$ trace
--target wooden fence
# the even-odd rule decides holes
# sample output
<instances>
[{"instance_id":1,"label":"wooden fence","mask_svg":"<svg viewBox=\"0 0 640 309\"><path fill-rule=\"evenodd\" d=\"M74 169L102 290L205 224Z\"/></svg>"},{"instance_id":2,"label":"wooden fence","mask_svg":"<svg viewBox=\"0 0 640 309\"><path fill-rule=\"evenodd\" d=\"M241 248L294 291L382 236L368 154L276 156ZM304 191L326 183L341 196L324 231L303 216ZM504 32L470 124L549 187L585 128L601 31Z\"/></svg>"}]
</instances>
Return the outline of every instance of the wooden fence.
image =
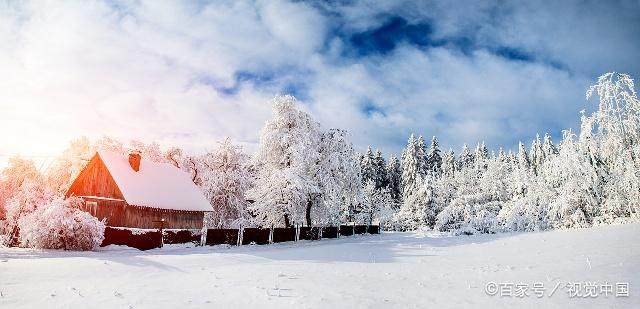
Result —
<instances>
[{"instance_id":1,"label":"wooden fence","mask_svg":"<svg viewBox=\"0 0 640 309\"><path fill-rule=\"evenodd\" d=\"M207 229L204 238L200 230L163 230L161 234L159 229L141 229L106 227L105 232L105 238L101 246L116 245L124 245L142 250L147 250L161 247L165 244L174 244L189 243L211 245L247 245L254 244L258 245L305 240L329 239L350 236L358 234L380 234L380 227L376 225L342 225L338 227L309 227L287 228L273 228L269 229L257 228L227 229Z\"/></svg>"}]
</instances>

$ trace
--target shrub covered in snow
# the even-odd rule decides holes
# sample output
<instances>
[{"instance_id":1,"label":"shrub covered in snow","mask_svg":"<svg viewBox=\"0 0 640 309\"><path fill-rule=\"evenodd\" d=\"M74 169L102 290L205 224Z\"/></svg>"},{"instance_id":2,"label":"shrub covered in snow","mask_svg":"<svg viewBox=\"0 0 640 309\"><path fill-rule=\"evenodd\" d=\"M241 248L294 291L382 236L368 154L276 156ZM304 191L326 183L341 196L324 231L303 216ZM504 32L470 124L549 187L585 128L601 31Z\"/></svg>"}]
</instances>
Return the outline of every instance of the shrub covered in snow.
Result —
<instances>
[{"instance_id":1,"label":"shrub covered in snow","mask_svg":"<svg viewBox=\"0 0 640 309\"><path fill-rule=\"evenodd\" d=\"M497 215L502 206L500 202L495 201L483 202L476 197L472 196L467 196L454 199L449 206L445 208L438 214L435 229L441 231L450 231L456 234L465 234L492 233L496 231L497 223Z\"/></svg>"},{"instance_id":2,"label":"shrub covered in snow","mask_svg":"<svg viewBox=\"0 0 640 309\"><path fill-rule=\"evenodd\" d=\"M78 204L82 202L79 198L64 199L59 196L49 202L36 208L34 211L24 216L19 219L20 235L20 241L23 246L46 249L83 250L94 250L100 245L104 238L105 223L85 212L77 209Z\"/></svg>"}]
</instances>

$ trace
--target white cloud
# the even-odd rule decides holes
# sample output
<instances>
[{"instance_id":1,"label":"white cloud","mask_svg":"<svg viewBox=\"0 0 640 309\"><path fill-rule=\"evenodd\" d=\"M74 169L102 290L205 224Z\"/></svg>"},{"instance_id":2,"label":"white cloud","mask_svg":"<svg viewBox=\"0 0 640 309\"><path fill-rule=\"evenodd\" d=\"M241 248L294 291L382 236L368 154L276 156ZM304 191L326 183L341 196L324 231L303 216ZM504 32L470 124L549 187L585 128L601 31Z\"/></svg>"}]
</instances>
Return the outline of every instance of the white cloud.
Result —
<instances>
[{"instance_id":1,"label":"white cloud","mask_svg":"<svg viewBox=\"0 0 640 309\"><path fill-rule=\"evenodd\" d=\"M596 71L626 67L639 71L636 59L639 41L628 37L632 27L620 29L621 22L604 13L616 11L605 7L602 14L570 11L571 4L561 4L559 9L545 11L540 8L515 7L500 11L490 4L451 9L447 3L361 2L336 7L326 4L321 8L304 2L270 1L218 1L204 4L154 1L35 2L0 4L0 107L1 153L57 154L70 139L81 135L96 137L104 134L184 146L191 150L202 150L212 146L215 140L227 135L251 147L270 111L266 102L290 83L301 87L310 111L327 127L347 128L360 148L369 144L396 152L410 132L439 136L444 145L458 146L486 139L490 145L514 147L514 138L530 139L537 132L574 126L583 103L583 91ZM410 22L427 20L434 25L434 38L468 35L481 45L467 54L447 47L418 48L402 44L389 54L352 59L341 57L349 43L335 31L357 32L380 26L380 17L399 13ZM569 66L570 70L558 69L544 61L518 62L496 56L486 50L502 43ZM238 72L265 73L264 82L236 80ZM363 109L368 103L373 109L368 116ZM566 17L566 26L554 13ZM593 20L602 22L596 26L589 26ZM634 13L621 13L623 19ZM220 89L234 89L227 94Z\"/></svg>"}]
</instances>

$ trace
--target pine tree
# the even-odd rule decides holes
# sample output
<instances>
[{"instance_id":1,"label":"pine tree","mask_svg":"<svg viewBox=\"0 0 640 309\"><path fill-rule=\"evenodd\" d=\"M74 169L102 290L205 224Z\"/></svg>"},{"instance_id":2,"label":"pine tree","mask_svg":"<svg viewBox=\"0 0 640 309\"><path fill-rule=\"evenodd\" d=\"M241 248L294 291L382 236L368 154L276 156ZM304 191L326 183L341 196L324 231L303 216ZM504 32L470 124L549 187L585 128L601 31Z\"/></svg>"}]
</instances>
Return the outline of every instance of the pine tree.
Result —
<instances>
[{"instance_id":1,"label":"pine tree","mask_svg":"<svg viewBox=\"0 0 640 309\"><path fill-rule=\"evenodd\" d=\"M555 145L554 145L550 136L547 132L544 137L542 149L546 158L550 158L553 156L558 154L558 151Z\"/></svg>"},{"instance_id":2,"label":"pine tree","mask_svg":"<svg viewBox=\"0 0 640 309\"><path fill-rule=\"evenodd\" d=\"M450 148L448 152L444 154L443 158L442 159L442 175L447 176L451 177L455 174L456 166L455 156L454 151Z\"/></svg>"},{"instance_id":3,"label":"pine tree","mask_svg":"<svg viewBox=\"0 0 640 309\"><path fill-rule=\"evenodd\" d=\"M467 168L472 166L474 161L474 157L469 148L467 144L465 143L462 150L459 160L459 169Z\"/></svg>"},{"instance_id":4,"label":"pine tree","mask_svg":"<svg viewBox=\"0 0 640 309\"><path fill-rule=\"evenodd\" d=\"M374 156L375 176L376 174L375 180L376 188L378 189L387 187L389 182L386 167L386 162L380 150L376 150L375 157Z\"/></svg>"},{"instance_id":5,"label":"pine tree","mask_svg":"<svg viewBox=\"0 0 640 309\"><path fill-rule=\"evenodd\" d=\"M424 153L420 142L421 138L417 140L412 133L403 152L401 164L402 166L402 179L403 197L408 196L413 191L414 191L417 185L417 181L424 175L423 172Z\"/></svg>"},{"instance_id":6,"label":"pine tree","mask_svg":"<svg viewBox=\"0 0 640 309\"><path fill-rule=\"evenodd\" d=\"M442 170L442 159L437 138L433 136L431 141L431 145L427 154L427 160L426 162L428 171L430 172L432 176L437 177L441 176Z\"/></svg>"},{"instance_id":7,"label":"pine tree","mask_svg":"<svg viewBox=\"0 0 640 309\"><path fill-rule=\"evenodd\" d=\"M402 196L402 190L401 186L402 178L402 167L399 159L395 155L391 155L388 162L386 172L387 172L388 182L389 191L393 200L399 203Z\"/></svg>"},{"instance_id":8,"label":"pine tree","mask_svg":"<svg viewBox=\"0 0 640 309\"><path fill-rule=\"evenodd\" d=\"M530 162L524 144L525 143L519 142L519 146L517 155L517 159L518 165L521 169L526 170L530 169Z\"/></svg>"},{"instance_id":9,"label":"pine tree","mask_svg":"<svg viewBox=\"0 0 640 309\"><path fill-rule=\"evenodd\" d=\"M507 162L509 160L507 155L502 147L499 148L498 157L498 161L503 162Z\"/></svg>"},{"instance_id":10,"label":"pine tree","mask_svg":"<svg viewBox=\"0 0 640 309\"><path fill-rule=\"evenodd\" d=\"M474 154L476 167L477 169L482 170L486 169L488 163L489 157L489 152L484 142L485 141L482 142L477 144L477 146Z\"/></svg>"},{"instance_id":11,"label":"pine tree","mask_svg":"<svg viewBox=\"0 0 640 309\"><path fill-rule=\"evenodd\" d=\"M529 161L531 165L533 172L537 174L538 173L538 169L542 164L545 160L545 156L540 139L539 134L536 134L536 138L534 139L532 143L531 148L529 155Z\"/></svg>"},{"instance_id":12,"label":"pine tree","mask_svg":"<svg viewBox=\"0 0 640 309\"><path fill-rule=\"evenodd\" d=\"M423 136L421 135L420 135L417 142L417 149L418 153L417 156L419 159L419 170L421 175L427 175L428 171L427 160L427 151Z\"/></svg>"},{"instance_id":13,"label":"pine tree","mask_svg":"<svg viewBox=\"0 0 640 309\"><path fill-rule=\"evenodd\" d=\"M373 150L369 145L366 152L362 157L360 167L361 165L361 171L362 181L363 185L369 181L373 181L378 186L378 173L376 163L376 159Z\"/></svg>"}]
</instances>

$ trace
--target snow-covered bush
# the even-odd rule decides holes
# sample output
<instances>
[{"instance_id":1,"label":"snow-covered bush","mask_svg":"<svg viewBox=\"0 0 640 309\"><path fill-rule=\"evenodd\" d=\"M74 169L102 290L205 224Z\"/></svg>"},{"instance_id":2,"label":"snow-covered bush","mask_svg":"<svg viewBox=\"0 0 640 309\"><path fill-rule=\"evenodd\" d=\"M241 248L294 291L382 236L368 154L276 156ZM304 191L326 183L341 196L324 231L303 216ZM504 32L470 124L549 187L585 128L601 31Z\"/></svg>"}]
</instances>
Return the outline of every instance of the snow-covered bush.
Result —
<instances>
[{"instance_id":1,"label":"snow-covered bush","mask_svg":"<svg viewBox=\"0 0 640 309\"><path fill-rule=\"evenodd\" d=\"M484 202L476 196L464 196L453 200L449 206L445 208L438 214L434 228L439 231L448 231L454 234L463 234L492 233L497 230L497 217L498 213L502 207L502 203L496 201Z\"/></svg>"},{"instance_id":2,"label":"snow-covered bush","mask_svg":"<svg viewBox=\"0 0 640 309\"><path fill-rule=\"evenodd\" d=\"M506 231L531 231L544 230L550 228L548 214L549 205L556 196L552 190L543 183L534 183L528 183L529 188L526 195L522 196L515 196L512 200L505 202L497 217L499 229Z\"/></svg>"},{"instance_id":3,"label":"snow-covered bush","mask_svg":"<svg viewBox=\"0 0 640 309\"><path fill-rule=\"evenodd\" d=\"M36 208L34 211L24 216L19 219L20 235L20 241L23 246L45 249L86 250L94 250L100 245L104 238L105 223L85 212L77 209L82 200L78 198L73 198L65 199L57 197L49 202Z\"/></svg>"},{"instance_id":4,"label":"snow-covered bush","mask_svg":"<svg viewBox=\"0 0 640 309\"><path fill-rule=\"evenodd\" d=\"M4 244L8 246L17 245L18 240L17 237L19 230L19 220L26 215L32 212L38 207L46 203L52 199L54 195L53 193L45 188L42 182L32 179L25 179L6 204L6 218L0 231L0 233L4 235Z\"/></svg>"},{"instance_id":5,"label":"snow-covered bush","mask_svg":"<svg viewBox=\"0 0 640 309\"><path fill-rule=\"evenodd\" d=\"M390 227L393 213L393 203L394 203L388 188L376 188L376 184L373 180L369 180L364 187L363 194L364 198L362 204L363 206L359 214L357 215L356 222L363 224L373 224L377 222L386 228Z\"/></svg>"}]
</instances>

